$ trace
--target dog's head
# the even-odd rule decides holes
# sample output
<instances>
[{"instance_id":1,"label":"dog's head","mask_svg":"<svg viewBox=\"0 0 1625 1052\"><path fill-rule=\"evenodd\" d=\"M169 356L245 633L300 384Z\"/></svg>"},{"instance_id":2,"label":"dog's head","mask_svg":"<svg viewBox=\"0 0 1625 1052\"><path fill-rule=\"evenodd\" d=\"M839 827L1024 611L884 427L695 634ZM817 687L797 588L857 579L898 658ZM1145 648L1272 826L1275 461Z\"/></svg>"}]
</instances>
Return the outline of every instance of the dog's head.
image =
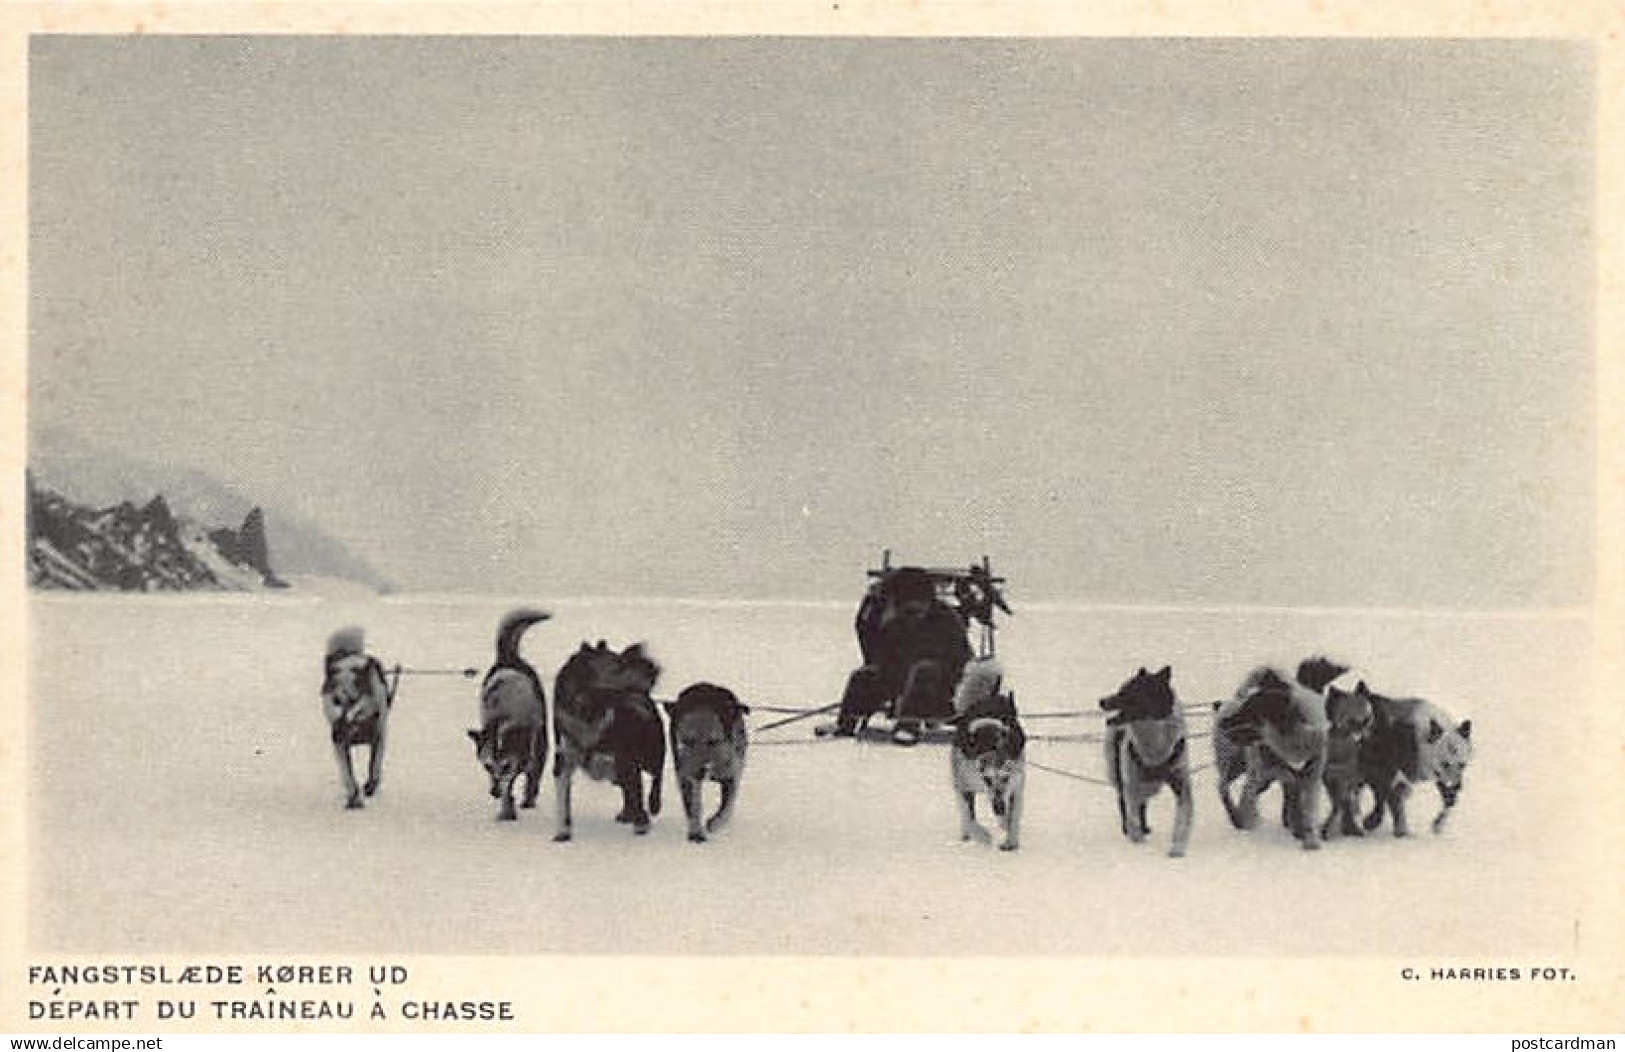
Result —
<instances>
[{"instance_id":1,"label":"dog's head","mask_svg":"<svg viewBox=\"0 0 1625 1052\"><path fill-rule=\"evenodd\" d=\"M698 779L719 766L731 765L737 758L736 736L744 715L751 710L729 690L709 683L697 683L684 689L673 702L665 706L670 719L676 766L680 775Z\"/></svg>"},{"instance_id":2,"label":"dog's head","mask_svg":"<svg viewBox=\"0 0 1625 1052\"><path fill-rule=\"evenodd\" d=\"M1358 683L1353 691L1346 691L1334 686L1329 688L1326 695L1326 712L1331 734L1345 740L1360 742L1370 731L1374 718L1374 709L1371 693L1363 680Z\"/></svg>"},{"instance_id":3,"label":"dog's head","mask_svg":"<svg viewBox=\"0 0 1625 1052\"><path fill-rule=\"evenodd\" d=\"M335 703L346 707L358 700L365 694L369 686L368 678L369 664L364 654L351 653L329 657L326 663L323 690Z\"/></svg>"},{"instance_id":4,"label":"dog's head","mask_svg":"<svg viewBox=\"0 0 1625 1052\"><path fill-rule=\"evenodd\" d=\"M1110 714L1108 725L1113 726L1144 720L1160 720L1172 717L1176 700L1171 685L1171 666L1166 666L1154 674L1142 667L1121 685L1114 694L1100 700L1099 707Z\"/></svg>"},{"instance_id":5,"label":"dog's head","mask_svg":"<svg viewBox=\"0 0 1625 1052\"><path fill-rule=\"evenodd\" d=\"M382 678L382 673L375 661L363 652L347 652L329 655L326 661L322 694L330 719L358 720L377 715L387 706L387 689Z\"/></svg>"},{"instance_id":6,"label":"dog's head","mask_svg":"<svg viewBox=\"0 0 1625 1052\"><path fill-rule=\"evenodd\" d=\"M1018 762L1024 754L1025 735L1013 717L978 716L959 722L953 747L963 757L973 763L980 779L997 798L1003 798L1019 769Z\"/></svg>"},{"instance_id":7,"label":"dog's head","mask_svg":"<svg viewBox=\"0 0 1625 1052\"><path fill-rule=\"evenodd\" d=\"M1441 714L1429 716L1423 739L1423 754L1427 772L1434 780L1447 807L1454 807L1463 784L1465 770L1473 756L1471 719L1452 725L1448 721L1440 722Z\"/></svg>"},{"instance_id":8,"label":"dog's head","mask_svg":"<svg viewBox=\"0 0 1625 1052\"><path fill-rule=\"evenodd\" d=\"M495 728L476 729L467 730L468 737L474 744L477 758L488 774L490 781L490 796L500 799L519 771L520 758L511 751L502 749L499 735Z\"/></svg>"}]
</instances>

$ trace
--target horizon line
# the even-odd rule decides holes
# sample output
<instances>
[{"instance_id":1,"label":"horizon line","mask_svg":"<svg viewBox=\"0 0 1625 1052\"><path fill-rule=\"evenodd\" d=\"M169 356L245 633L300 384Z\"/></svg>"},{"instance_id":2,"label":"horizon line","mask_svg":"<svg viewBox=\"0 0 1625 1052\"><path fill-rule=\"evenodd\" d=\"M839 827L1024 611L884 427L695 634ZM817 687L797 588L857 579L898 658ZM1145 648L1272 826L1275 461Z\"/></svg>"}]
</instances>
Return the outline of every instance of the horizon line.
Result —
<instances>
[{"instance_id":1,"label":"horizon line","mask_svg":"<svg viewBox=\"0 0 1625 1052\"><path fill-rule=\"evenodd\" d=\"M1299 606L1267 603L1135 602L1118 600L1048 599L1019 604L1016 614L1005 615L1000 621L1019 620L1019 612L1089 611L1139 613L1228 613L1342 616L1514 619L1549 619L1582 620L1593 616L1594 604L1516 607L1372 606L1311 604ZM588 594L561 597L552 602L593 605L772 606L829 609L855 608L857 600L774 597L739 598L733 597ZM467 602L498 601L547 604L533 596L425 590L420 592L396 591L375 596L380 601Z\"/></svg>"},{"instance_id":2,"label":"horizon line","mask_svg":"<svg viewBox=\"0 0 1625 1052\"><path fill-rule=\"evenodd\" d=\"M355 582L355 589L333 594L296 587L301 575L292 575L292 589L265 591L197 590L145 592L108 590L81 591L25 587L29 599L48 601L155 599L159 602L197 600L212 602L246 601L285 604L377 602L404 605L415 603L531 605L545 607L573 604L595 606L613 605L741 608L755 606L840 610L855 609L857 600L821 598L577 594L542 600L534 593L419 591L395 590L379 592ZM1267 603L1133 602L1120 600L1050 599L1018 604L1015 613L1001 617L1001 626L1020 621L1021 612L1116 612L1140 614L1229 614L1504 620L1586 620L1595 616L1595 604L1515 607L1371 606L1311 604L1299 606Z\"/></svg>"}]
</instances>

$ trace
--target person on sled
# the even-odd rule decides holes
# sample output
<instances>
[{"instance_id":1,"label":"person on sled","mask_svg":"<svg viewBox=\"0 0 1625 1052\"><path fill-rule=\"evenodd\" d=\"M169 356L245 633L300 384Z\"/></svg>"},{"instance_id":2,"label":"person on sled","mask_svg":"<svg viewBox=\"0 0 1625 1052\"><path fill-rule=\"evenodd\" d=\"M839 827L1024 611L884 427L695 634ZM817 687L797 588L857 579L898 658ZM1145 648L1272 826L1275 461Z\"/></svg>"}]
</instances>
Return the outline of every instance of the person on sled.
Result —
<instances>
[{"instance_id":1,"label":"person on sled","mask_svg":"<svg viewBox=\"0 0 1625 1052\"><path fill-rule=\"evenodd\" d=\"M961 616L937 598L933 582L923 571L900 567L880 579L869 589L854 621L865 664L849 676L833 733L837 736L854 736L860 723L891 702L894 721L893 741L910 746L918 742L923 722L951 716L954 691L963 670L972 655Z\"/></svg>"}]
</instances>

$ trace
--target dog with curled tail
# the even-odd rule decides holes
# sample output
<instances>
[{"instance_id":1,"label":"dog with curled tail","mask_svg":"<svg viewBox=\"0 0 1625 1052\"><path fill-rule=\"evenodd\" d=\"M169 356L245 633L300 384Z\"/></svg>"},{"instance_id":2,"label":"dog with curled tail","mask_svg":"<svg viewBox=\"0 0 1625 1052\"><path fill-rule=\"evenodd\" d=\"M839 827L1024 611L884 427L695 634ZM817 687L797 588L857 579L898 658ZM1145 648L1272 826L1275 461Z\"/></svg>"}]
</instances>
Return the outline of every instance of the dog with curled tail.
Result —
<instances>
[{"instance_id":1,"label":"dog with curled tail","mask_svg":"<svg viewBox=\"0 0 1625 1052\"><path fill-rule=\"evenodd\" d=\"M1013 852L1019 848L1025 777L1025 738L1011 694L1001 692L1002 670L995 660L987 658L968 664L955 693L953 722L955 734L950 751L950 771L960 815L961 840L992 844L992 834L975 819L976 796L986 795L1003 834L1000 850Z\"/></svg>"},{"instance_id":2,"label":"dog with curled tail","mask_svg":"<svg viewBox=\"0 0 1625 1052\"><path fill-rule=\"evenodd\" d=\"M363 796L372 797L380 787L387 734L387 725L393 696L380 663L365 650L364 630L357 628L345 628L333 633L327 641L321 697L323 711L330 728L330 737L348 810L363 809ZM357 786L352 763L351 749L363 745L369 747L368 776L364 786Z\"/></svg>"},{"instance_id":3,"label":"dog with curled tail","mask_svg":"<svg viewBox=\"0 0 1625 1052\"><path fill-rule=\"evenodd\" d=\"M500 801L499 820L514 821L517 817L513 796L513 785L521 774L527 778L522 807L534 808L547 759L546 704L542 682L534 668L518 653L524 630L551 617L550 613L522 608L510 613L501 620L496 636L496 656L482 683L480 697L481 728L466 732L474 745L477 758L489 776L491 797Z\"/></svg>"},{"instance_id":4,"label":"dog with curled tail","mask_svg":"<svg viewBox=\"0 0 1625 1052\"><path fill-rule=\"evenodd\" d=\"M1249 674L1233 698L1217 704L1213 738L1220 799L1234 827L1252 831L1259 823L1258 798L1275 781L1282 782L1287 823L1304 850L1317 850L1321 845L1317 821L1318 799L1326 764L1329 726L1322 696L1271 668L1260 668ZM1246 775L1238 801L1230 797L1231 782Z\"/></svg>"}]
</instances>

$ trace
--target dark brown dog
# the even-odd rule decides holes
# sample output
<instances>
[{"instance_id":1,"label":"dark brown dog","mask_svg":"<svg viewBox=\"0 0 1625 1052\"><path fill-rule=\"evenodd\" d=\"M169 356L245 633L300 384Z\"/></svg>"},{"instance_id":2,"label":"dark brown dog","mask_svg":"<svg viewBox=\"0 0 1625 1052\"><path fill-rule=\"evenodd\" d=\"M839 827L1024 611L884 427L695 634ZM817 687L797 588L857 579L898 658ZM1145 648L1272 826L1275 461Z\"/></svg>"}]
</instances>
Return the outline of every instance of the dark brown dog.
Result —
<instances>
[{"instance_id":1,"label":"dark brown dog","mask_svg":"<svg viewBox=\"0 0 1625 1052\"><path fill-rule=\"evenodd\" d=\"M649 832L652 815L659 815L666 748L662 719L650 695L660 670L637 643L618 653L600 641L593 647L584 643L559 672L555 681L555 745L554 776L558 822L554 840L561 843L573 838L571 795L573 774L579 767L595 780L614 782L621 790L624 804L615 821L631 824L638 835ZM647 810L644 801L643 774L650 775Z\"/></svg>"}]
</instances>

